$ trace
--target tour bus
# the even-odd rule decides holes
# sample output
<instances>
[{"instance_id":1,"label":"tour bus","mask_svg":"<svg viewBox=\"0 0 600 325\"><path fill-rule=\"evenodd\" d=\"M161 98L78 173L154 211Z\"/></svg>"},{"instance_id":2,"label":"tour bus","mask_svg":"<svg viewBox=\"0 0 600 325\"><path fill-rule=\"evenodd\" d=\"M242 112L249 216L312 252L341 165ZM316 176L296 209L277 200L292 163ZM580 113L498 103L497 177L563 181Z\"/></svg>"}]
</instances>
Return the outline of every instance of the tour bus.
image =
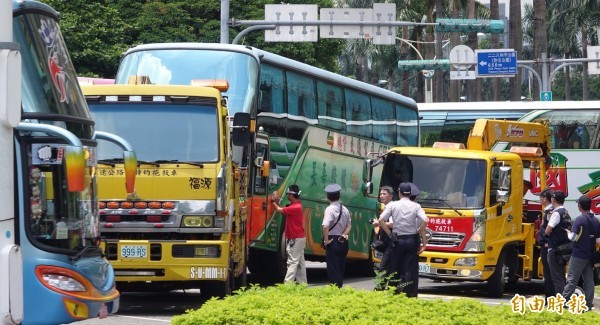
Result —
<instances>
[{"instance_id":1,"label":"tour bus","mask_svg":"<svg viewBox=\"0 0 600 325\"><path fill-rule=\"evenodd\" d=\"M328 204L324 190L329 183L337 183L342 186L341 201L351 212L353 225L350 240L349 260L361 262L367 272L372 272L369 246L373 227L367 222L374 217L376 198L362 196L361 179L363 160L370 152L383 153L393 145L418 146L419 131L417 106L414 100L384 89L248 46L225 44L168 43L141 45L130 49L125 53L116 77L116 84L136 83L189 85L198 80L223 79L229 82L229 90L225 92L230 116L240 112L250 114L253 137L250 145L233 148L240 165L238 176L249 178L249 185L244 194L244 203L247 210L247 236L249 248L249 267L252 272L285 275L284 218L275 212L269 199L274 191L280 198L288 185L298 184L301 190L307 236L306 260L324 260L325 253L321 246L323 212Z\"/></svg>"},{"instance_id":2,"label":"tour bus","mask_svg":"<svg viewBox=\"0 0 600 325\"><path fill-rule=\"evenodd\" d=\"M546 174L546 182L548 187L557 190L562 190L567 196L564 206L573 217L580 215L575 200L582 195L586 195L592 199L592 212L600 215L600 163L598 159L600 155L600 101L579 101L577 102L550 102L539 105L545 109L535 110L523 116L520 120L526 122L540 120L548 120L551 128L551 165ZM537 196L542 189L540 189L539 175L525 168L526 178L531 180L533 187L525 198L531 200L539 200ZM499 143L492 150L497 151L502 151L510 149L507 143Z\"/></svg>"},{"instance_id":3,"label":"tour bus","mask_svg":"<svg viewBox=\"0 0 600 325\"><path fill-rule=\"evenodd\" d=\"M420 145L426 147L431 147L436 142L454 142L466 144L469 133L478 118L509 120L517 120L527 113L539 107L539 102L444 102L442 103L420 103L418 108L419 112L421 137Z\"/></svg>"},{"instance_id":4,"label":"tour bus","mask_svg":"<svg viewBox=\"0 0 600 325\"><path fill-rule=\"evenodd\" d=\"M94 124L78 85L75 72L58 25L59 14L49 6L36 1L0 0L0 152L0 207L0 302L0 317L2 324L62 324L95 317L105 317L119 308L119 293L115 287L113 269L103 257L99 248L98 212L96 194L95 155L96 139L103 139L107 134L95 133ZM135 166L134 154L130 152L127 159Z\"/></svg>"}]
</instances>

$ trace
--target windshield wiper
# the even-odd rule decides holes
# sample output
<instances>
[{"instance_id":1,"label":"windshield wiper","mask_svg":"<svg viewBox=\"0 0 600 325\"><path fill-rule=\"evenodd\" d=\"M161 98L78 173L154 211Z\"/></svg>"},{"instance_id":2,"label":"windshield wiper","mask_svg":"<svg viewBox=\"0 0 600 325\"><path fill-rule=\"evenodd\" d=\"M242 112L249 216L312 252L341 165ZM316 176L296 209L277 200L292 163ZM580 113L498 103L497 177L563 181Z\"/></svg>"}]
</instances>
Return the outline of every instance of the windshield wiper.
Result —
<instances>
[{"instance_id":1,"label":"windshield wiper","mask_svg":"<svg viewBox=\"0 0 600 325\"><path fill-rule=\"evenodd\" d=\"M103 160L98 160L97 163L100 164L107 165L114 168L116 165L111 160L107 159L101 159Z\"/></svg>"},{"instance_id":2,"label":"windshield wiper","mask_svg":"<svg viewBox=\"0 0 600 325\"><path fill-rule=\"evenodd\" d=\"M160 167L160 164L157 162L155 162L140 160L139 159L137 160L138 166L143 165L150 165L156 167Z\"/></svg>"},{"instance_id":3,"label":"windshield wiper","mask_svg":"<svg viewBox=\"0 0 600 325\"><path fill-rule=\"evenodd\" d=\"M442 202L447 206L454 210L459 216L462 216L462 213L450 204L449 205L448 200L441 199L435 198L424 198L422 199L420 198L417 200L422 201L429 201L438 202Z\"/></svg>"},{"instance_id":4,"label":"windshield wiper","mask_svg":"<svg viewBox=\"0 0 600 325\"><path fill-rule=\"evenodd\" d=\"M201 168L204 168L204 164L196 162L190 161L169 160L157 160L154 162L159 164L166 163L185 164L195 166L197 166Z\"/></svg>"},{"instance_id":5,"label":"windshield wiper","mask_svg":"<svg viewBox=\"0 0 600 325\"><path fill-rule=\"evenodd\" d=\"M99 250L97 246L87 245L81 248L78 253L71 257L72 262L73 261L76 261L89 254L88 253L89 251L93 249L96 254L97 252L98 254Z\"/></svg>"}]
</instances>

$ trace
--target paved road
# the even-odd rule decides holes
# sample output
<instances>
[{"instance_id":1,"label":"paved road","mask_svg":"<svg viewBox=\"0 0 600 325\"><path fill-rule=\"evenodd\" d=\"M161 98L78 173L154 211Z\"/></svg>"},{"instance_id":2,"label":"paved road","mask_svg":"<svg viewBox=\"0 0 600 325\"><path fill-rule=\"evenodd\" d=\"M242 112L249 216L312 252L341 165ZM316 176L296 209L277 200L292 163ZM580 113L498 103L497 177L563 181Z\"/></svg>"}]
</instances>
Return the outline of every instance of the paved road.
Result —
<instances>
[{"instance_id":1,"label":"paved road","mask_svg":"<svg viewBox=\"0 0 600 325\"><path fill-rule=\"evenodd\" d=\"M200 294L199 290L183 290L166 293L124 293L121 298L121 304L118 314L110 316L106 319L93 319L74 323L78 325L110 325L114 324L125 325L133 324L138 325L146 324L151 325L170 323L171 317L185 313L186 309L198 309L206 299ZM463 297L470 297L491 305L496 305L509 302L516 292L522 295L528 296L543 293L543 286L542 281L520 282L512 288L509 288L502 298L492 299L487 297L485 291L485 283L453 283L435 282L429 279L421 279L419 285L419 297L425 299L437 299L448 300ZM318 286L327 285L327 280L325 264L309 262L307 270L309 286ZM345 285L364 290L373 290L374 286L373 278L350 276L345 279ZM249 275L249 283L258 283L262 286L274 285L274 280Z\"/></svg>"}]
</instances>

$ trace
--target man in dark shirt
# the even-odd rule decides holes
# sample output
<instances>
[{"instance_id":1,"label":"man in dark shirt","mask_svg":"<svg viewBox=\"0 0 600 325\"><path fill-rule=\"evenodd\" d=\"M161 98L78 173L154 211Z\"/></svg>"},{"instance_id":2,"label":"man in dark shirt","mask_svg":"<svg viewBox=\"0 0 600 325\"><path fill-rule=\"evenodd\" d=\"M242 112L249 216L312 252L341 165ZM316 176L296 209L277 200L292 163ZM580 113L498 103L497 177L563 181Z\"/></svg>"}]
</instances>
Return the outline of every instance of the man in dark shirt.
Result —
<instances>
[{"instance_id":1,"label":"man in dark shirt","mask_svg":"<svg viewBox=\"0 0 600 325\"><path fill-rule=\"evenodd\" d=\"M593 266L591 261L592 255L595 250L596 244L600 239L600 223L590 211L591 207L591 199L585 195L577 199L578 208L581 213L575 220L571 231L567 230L568 238L574 242L572 255L569 261L567 282L564 288L563 295L568 300L573 293L581 276L583 276L583 287L587 307L591 309L593 305L594 293Z\"/></svg>"}]
</instances>

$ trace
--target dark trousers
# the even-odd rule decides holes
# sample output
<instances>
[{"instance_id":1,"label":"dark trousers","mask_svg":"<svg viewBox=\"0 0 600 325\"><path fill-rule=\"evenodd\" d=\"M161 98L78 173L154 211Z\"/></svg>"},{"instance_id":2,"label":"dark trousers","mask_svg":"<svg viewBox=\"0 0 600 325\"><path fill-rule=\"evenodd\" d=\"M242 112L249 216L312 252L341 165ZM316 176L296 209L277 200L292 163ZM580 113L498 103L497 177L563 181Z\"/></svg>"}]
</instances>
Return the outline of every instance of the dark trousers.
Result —
<instances>
[{"instance_id":1,"label":"dark trousers","mask_svg":"<svg viewBox=\"0 0 600 325\"><path fill-rule=\"evenodd\" d=\"M561 261L560 261L555 252L555 249L550 249L548 252L548 262L552 280L554 287L556 293L563 293L566 284L565 269L565 264Z\"/></svg>"},{"instance_id":2,"label":"dark trousers","mask_svg":"<svg viewBox=\"0 0 600 325\"><path fill-rule=\"evenodd\" d=\"M342 242L338 241L340 236L329 235L327 239L333 239L331 243L327 245L326 252L326 264L329 283L334 284L338 287L341 288L343 284L344 272L345 272L346 258L349 248L347 241Z\"/></svg>"},{"instance_id":3,"label":"dark trousers","mask_svg":"<svg viewBox=\"0 0 600 325\"><path fill-rule=\"evenodd\" d=\"M418 283L419 279L418 268L418 251L419 245L418 234L413 235L407 235L395 236L395 240L392 241L394 246L387 268L387 273L392 275L393 280L392 284L397 286L397 292L404 292L409 297L417 297L418 293Z\"/></svg>"},{"instance_id":4,"label":"dark trousers","mask_svg":"<svg viewBox=\"0 0 600 325\"><path fill-rule=\"evenodd\" d=\"M556 293L554 289L554 284L552 280L552 276L548 262L548 247L542 244L540 250L540 254L543 267L544 293L546 298L549 297L555 296Z\"/></svg>"}]
</instances>

